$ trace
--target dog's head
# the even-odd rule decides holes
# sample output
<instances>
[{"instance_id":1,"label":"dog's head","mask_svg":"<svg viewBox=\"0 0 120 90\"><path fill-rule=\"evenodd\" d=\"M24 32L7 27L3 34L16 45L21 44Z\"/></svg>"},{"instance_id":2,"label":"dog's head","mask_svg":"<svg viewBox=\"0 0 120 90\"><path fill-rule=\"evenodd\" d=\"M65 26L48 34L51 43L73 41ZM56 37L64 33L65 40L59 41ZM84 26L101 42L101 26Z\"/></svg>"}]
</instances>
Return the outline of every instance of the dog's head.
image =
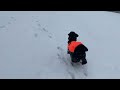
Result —
<instances>
[{"instance_id":1,"label":"dog's head","mask_svg":"<svg viewBox=\"0 0 120 90\"><path fill-rule=\"evenodd\" d=\"M77 34L73 31L72 31L67 35L70 37L78 37L80 35Z\"/></svg>"},{"instance_id":2,"label":"dog's head","mask_svg":"<svg viewBox=\"0 0 120 90\"><path fill-rule=\"evenodd\" d=\"M73 31L72 31L67 35L69 36L68 39L68 43L70 43L72 41L77 41L77 37L80 36Z\"/></svg>"}]
</instances>

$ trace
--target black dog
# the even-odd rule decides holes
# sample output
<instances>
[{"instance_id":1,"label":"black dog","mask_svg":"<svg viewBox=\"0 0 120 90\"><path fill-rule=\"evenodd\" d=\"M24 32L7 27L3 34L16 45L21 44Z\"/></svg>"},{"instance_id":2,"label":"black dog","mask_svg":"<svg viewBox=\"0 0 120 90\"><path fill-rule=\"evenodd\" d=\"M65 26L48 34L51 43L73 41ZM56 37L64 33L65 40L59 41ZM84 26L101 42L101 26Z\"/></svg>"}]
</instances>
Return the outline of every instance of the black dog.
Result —
<instances>
[{"instance_id":1,"label":"black dog","mask_svg":"<svg viewBox=\"0 0 120 90\"><path fill-rule=\"evenodd\" d=\"M75 48L74 53L73 53L68 50L68 54L70 54L72 62L77 63L75 62L80 62L81 59L82 61L82 65L87 63L86 56L86 51L88 51L88 49L85 45L81 44L82 45L79 45ZM68 39L68 45L73 41L77 41L77 38L79 35L72 31L73 32L71 32L67 35L69 36Z\"/></svg>"}]
</instances>

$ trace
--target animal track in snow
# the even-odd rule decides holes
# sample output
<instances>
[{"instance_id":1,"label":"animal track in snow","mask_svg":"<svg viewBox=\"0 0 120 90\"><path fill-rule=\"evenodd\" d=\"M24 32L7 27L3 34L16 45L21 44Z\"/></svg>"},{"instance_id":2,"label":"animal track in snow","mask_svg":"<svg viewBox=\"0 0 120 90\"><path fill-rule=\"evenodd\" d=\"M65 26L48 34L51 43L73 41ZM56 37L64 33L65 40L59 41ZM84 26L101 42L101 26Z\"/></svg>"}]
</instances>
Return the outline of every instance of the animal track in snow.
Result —
<instances>
[{"instance_id":1,"label":"animal track in snow","mask_svg":"<svg viewBox=\"0 0 120 90\"><path fill-rule=\"evenodd\" d=\"M38 35L36 32L34 35L37 39Z\"/></svg>"},{"instance_id":2,"label":"animal track in snow","mask_svg":"<svg viewBox=\"0 0 120 90\"><path fill-rule=\"evenodd\" d=\"M0 27L1 29L6 27L7 26L3 25L1 26Z\"/></svg>"},{"instance_id":3,"label":"animal track in snow","mask_svg":"<svg viewBox=\"0 0 120 90\"><path fill-rule=\"evenodd\" d=\"M45 27L42 27L41 23L40 23L40 20L37 19L38 18L37 16L36 17L32 16L33 17L33 20L32 21L36 23L36 25L32 27L34 28L34 30L36 33L39 33L39 31L41 31L47 33L47 36L51 39L52 38L52 34L51 33L50 34L48 30ZM34 34L35 37L37 37L38 36L38 34ZM34 20L34 19L37 19L37 20Z\"/></svg>"},{"instance_id":4,"label":"animal track in snow","mask_svg":"<svg viewBox=\"0 0 120 90\"><path fill-rule=\"evenodd\" d=\"M10 20L7 22L5 23L7 24L0 25L0 29L2 30L6 30L7 32L9 25L10 25L17 20L16 19L15 17L9 17Z\"/></svg>"}]
</instances>

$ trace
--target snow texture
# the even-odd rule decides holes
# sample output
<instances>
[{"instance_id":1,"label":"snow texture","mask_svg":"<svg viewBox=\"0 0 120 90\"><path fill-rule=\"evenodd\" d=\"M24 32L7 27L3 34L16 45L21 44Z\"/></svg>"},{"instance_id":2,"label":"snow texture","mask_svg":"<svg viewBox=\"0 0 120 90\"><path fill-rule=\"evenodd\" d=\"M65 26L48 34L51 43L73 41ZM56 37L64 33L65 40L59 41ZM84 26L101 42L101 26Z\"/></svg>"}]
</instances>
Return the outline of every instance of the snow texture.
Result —
<instances>
[{"instance_id":1,"label":"snow texture","mask_svg":"<svg viewBox=\"0 0 120 90\"><path fill-rule=\"evenodd\" d=\"M27 12L21 11L0 11L0 79L28 79L26 78L34 79L110 79L116 79L120 78L120 41L119 42L120 34L120 14L116 13L101 11L25 11ZM78 41L82 42L87 46L89 50L86 54L87 54L87 59L88 63L86 65L82 65L79 63L73 66L72 66L70 57L67 53L67 45L68 35L67 35L70 31L74 31L79 34Z\"/></svg>"}]
</instances>

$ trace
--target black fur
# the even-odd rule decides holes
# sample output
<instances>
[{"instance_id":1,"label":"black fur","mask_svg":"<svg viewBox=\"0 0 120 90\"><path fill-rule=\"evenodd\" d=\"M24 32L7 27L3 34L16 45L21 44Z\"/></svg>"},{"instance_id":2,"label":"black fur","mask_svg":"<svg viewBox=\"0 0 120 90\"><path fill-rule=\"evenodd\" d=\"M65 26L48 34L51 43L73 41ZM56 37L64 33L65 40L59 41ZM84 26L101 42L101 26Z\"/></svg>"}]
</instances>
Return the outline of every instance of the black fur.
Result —
<instances>
[{"instance_id":1,"label":"black fur","mask_svg":"<svg viewBox=\"0 0 120 90\"><path fill-rule=\"evenodd\" d=\"M86 64L87 63L86 56L86 51L88 51L88 48L82 44L83 45L78 45L75 50L72 56L74 61L75 59L77 63L78 62L81 60L82 60L82 64Z\"/></svg>"},{"instance_id":2,"label":"black fur","mask_svg":"<svg viewBox=\"0 0 120 90\"><path fill-rule=\"evenodd\" d=\"M74 32L71 32L67 35L69 36L68 39L68 44L72 41L77 41L77 37L80 36Z\"/></svg>"},{"instance_id":3,"label":"black fur","mask_svg":"<svg viewBox=\"0 0 120 90\"><path fill-rule=\"evenodd\" d=\"M88 49L85 45L81 44L83 45L78 45L75 50L74 53L72 53L68 51L68 54L70 54L72 62L80 62L78 61L82 60L82 64L86 64L87 63L86 56L86 51L88 51ZM74 32L71 32L67 35L69 36L68 39L68 43L69 45L71 41L77 41L77 37L80 36Z\"/></svg>"}]
</instances>

